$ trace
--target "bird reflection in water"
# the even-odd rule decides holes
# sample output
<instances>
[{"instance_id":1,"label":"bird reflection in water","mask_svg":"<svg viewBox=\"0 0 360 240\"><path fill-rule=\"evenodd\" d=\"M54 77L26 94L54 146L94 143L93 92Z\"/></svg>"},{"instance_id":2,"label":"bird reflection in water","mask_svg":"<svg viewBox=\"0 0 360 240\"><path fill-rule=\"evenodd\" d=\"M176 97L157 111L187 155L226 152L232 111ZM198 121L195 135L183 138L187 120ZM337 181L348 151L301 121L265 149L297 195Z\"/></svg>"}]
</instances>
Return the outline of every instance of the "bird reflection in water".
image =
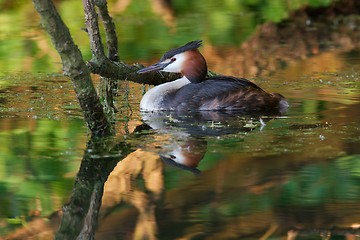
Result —
<instances>
[{"instance_id":1,"label":"bird reflection in water","mask_svg":"<svg viewBox=\"0 0 360 240\"><path fill-rule=\"evenodd\" d=\"M151 129L160 135L167 135L167 141L160 148L159 153L160 157L164 163L182 169L187 170L199 176L200 171L197 167L206 154L207 148L207 139L213 137L220 138L225 135L232 134L242 133L251 131L257 128L262 129L271 118L265 118L244 116L234 112L205 111L189 112L185 115L172 111L156 111L152 112L142 112L142 117L144 124L137 127L138 131L145 129Z\"/></svg>"}]
</instances>

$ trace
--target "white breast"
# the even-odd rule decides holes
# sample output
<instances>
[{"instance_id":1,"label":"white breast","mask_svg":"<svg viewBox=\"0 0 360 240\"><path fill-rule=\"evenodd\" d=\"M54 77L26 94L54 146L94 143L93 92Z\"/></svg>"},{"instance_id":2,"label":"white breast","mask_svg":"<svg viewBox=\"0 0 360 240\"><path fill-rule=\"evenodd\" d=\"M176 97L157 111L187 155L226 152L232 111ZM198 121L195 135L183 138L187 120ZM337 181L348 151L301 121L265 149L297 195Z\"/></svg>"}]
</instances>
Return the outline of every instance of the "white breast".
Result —
<instances>
[{"instance_id":1,"label":"white breast","mask_svg":"<svg viewBox=\"0 0 360 240\"><path fill-rule=\"evenodd\" d=\"M162 84L154 87L148 91L146 93L141 100L140 105L140 110L145 111L167 110L171 110L167 109L162 106L162 101L166 95L174 91L179 89L190 82L185 76L181 78L174 81Z\"/></svg>"}]
</instances>

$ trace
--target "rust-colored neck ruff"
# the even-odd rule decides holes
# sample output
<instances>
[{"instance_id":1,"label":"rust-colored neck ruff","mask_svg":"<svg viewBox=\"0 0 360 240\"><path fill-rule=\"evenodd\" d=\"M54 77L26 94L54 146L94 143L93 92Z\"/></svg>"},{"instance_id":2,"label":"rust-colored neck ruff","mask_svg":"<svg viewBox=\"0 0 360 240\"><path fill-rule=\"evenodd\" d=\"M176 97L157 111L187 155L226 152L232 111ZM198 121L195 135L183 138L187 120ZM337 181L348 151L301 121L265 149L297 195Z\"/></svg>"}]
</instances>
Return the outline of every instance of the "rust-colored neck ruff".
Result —
<instances>
[{"instance_id":1,"label":"rust-colored neck ruff","mask_svg":"<svg viewBox=\"0 0 360 240\"><path fill-rule=\"evenodd\" d=\"M201 53L196 49L193 50L185 52L187 61L184 61L182 71L181 73L190 81L194 83L197 83L202 82L205 78L207 74L207 65L205 60Z\"/></svg>"}]
</instances>

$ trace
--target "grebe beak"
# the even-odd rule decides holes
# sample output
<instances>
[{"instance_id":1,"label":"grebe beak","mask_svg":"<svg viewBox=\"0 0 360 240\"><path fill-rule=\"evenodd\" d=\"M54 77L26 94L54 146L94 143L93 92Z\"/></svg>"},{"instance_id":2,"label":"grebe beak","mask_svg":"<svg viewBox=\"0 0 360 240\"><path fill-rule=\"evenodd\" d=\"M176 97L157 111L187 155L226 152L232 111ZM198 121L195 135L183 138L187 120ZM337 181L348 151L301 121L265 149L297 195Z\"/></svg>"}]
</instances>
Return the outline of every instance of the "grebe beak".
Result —
<instances>
[{"instance_id":1,"label":"grebe beak","mask_svg":"<svg viewBox=\"0 0 360 240\"><path fill-rule=\"evenodd\" d=\"M144 68L137 71L138 74L140 74L156 71L160 71L170 64L171 62L162 63L164 62L159 62L157 63L152 65Z\"/></svg>"}]
</instances>

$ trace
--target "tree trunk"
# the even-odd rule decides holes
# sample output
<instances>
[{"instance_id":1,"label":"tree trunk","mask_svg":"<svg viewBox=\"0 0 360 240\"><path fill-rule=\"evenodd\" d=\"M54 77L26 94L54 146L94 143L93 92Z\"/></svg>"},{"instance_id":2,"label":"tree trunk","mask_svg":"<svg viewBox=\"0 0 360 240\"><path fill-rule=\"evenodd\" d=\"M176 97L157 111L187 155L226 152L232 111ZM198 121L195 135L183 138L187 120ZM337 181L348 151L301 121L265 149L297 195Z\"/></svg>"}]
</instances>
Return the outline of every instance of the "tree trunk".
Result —
<instances>
[{"instance_id":1,"label":"tree trunk","mask_svg":"<svg viewBox=\"0 0 360 240\"><path fill-rule=\"evenodd\" d=\"M113 134L113 129L104 112L93 84L90 76L90 72L83 59L80 51L73 41L68 29L60 17L54 5L51 0L33 0L36 9L40 15L42 25L49 35L56 49L60 55L62 60L64 74L68 76L72 80L77 97L84 114L84 118L93 136L107 136Z\"/></svg>"}]
</instances>

